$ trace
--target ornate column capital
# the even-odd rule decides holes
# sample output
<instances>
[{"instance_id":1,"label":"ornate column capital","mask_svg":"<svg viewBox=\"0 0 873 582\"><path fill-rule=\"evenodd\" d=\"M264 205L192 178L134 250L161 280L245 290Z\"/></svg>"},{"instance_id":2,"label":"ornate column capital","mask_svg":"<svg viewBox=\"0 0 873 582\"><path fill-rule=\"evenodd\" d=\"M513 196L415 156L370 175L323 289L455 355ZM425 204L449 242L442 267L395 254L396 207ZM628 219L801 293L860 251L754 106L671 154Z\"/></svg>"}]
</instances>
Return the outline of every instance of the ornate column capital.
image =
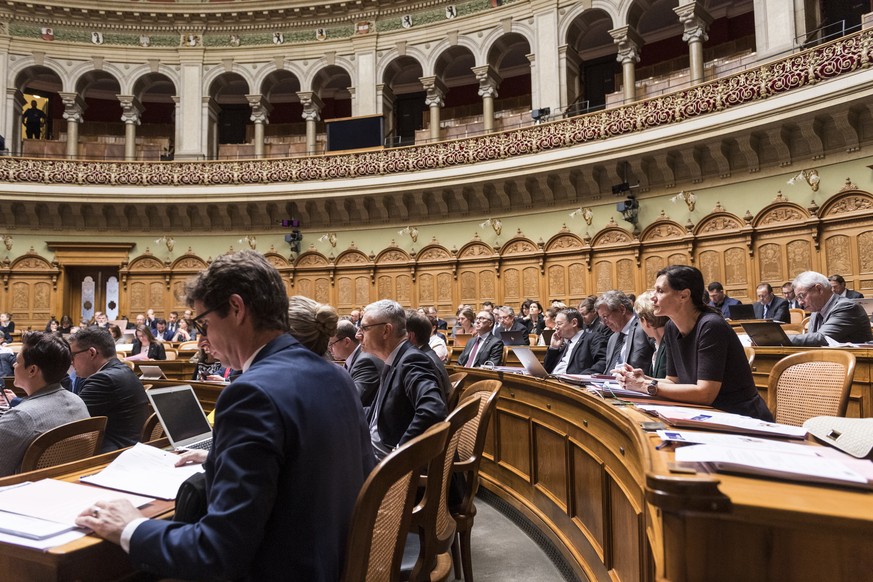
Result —
<instances>
[{"instance_id":1,"label":"ornate column capital","mask_svg":"<svg viewBox=\"0 0 873 582\"><path fill-rule=\"evenodd\" d=\"M87 105L78 93L72 92L60 92L57 94L61 97L64 108L63 118L69 121L79 123L83 123L83 115Z\"/></svg>"},{"instance_id":2,"label":"ornate column capital","mask_svg":"<svg viewBox=\"0 0 873 582\"><path fill-rule=\"evenodd\" d=\"M255 123L269 124L269 115L273 109L272 105L264 99L263 95L259 94L247 94L245 96L252 110L250 120Z\"/></svg>"},{"instance_id":3,"label":"ornate column capital","mask_svg":"<svg viewBox=\"0 0 873 582\"><path fill-rule=\"evenodd\" d=\"M122 107L122 113L121 120L126 124L140 125L140 118L144 109L142 105L136 97L131 95L116 95Z\"/></svg>"},{"instance_id":4,"label":"ornate column capital","mask_svg":"<svg viewBox=\"0 0 873 582\"><path fill-rule=\"evenodd\" d=\"M434 76L418 78L427 94L425 102L428 107L436 106L440 107L444 106L444 99L448 89L438 77Z\"/></svg>"},{"instance_id":5,"label":"ornate column capital","mask_svg":"<svg viewBox=\"0 0 873 582\"><path fill-rule=\"evenodd\" d=\"M640 59L640 54L643 41L639 34L634 29L629 26L625 26L616 29L610 30L609 33L613 38L615 43L618 47L618 52L617 59L621 64L630 63L638 63Z\"/></svg>"},{"instance_id":6,"label":"ornate column capital","mask_svg":"<svg viewBox=\"0 0 873 582\"><path fill-rule=\"evenodd\" d=\"M502 80L501 76L497 72L492 66L487 64L482 66L470 67L475 75L479 85L478 95L482 97L489 97L496 98L498 95L497 90Z\"/></svg>"},{"instance_id":7,"label":"ornate column capital","mask_svg":"<svg viewBox=\"0 0 873 582\"><path fill-rule=\"evenodd\" d=\"M684 27L684 32L682 40L686 42L693 41L706 42L708 39L707 30L713 21L713 18L702 5L702 2L692 2L692 3L680 5L674 9Z\"/></svg>"},{"instance_id":8,"label":"ornate column capital","mask_svg":"<svg viewBox=\"0 0 873 582\"><path fill-rule=\"evenodd\" d=\"M316 93L312 92L298 92L297 94L303 107L302 118L307 121L320 121L320 112L323 107L323 103Z\"/></svg>"}]
</instances>

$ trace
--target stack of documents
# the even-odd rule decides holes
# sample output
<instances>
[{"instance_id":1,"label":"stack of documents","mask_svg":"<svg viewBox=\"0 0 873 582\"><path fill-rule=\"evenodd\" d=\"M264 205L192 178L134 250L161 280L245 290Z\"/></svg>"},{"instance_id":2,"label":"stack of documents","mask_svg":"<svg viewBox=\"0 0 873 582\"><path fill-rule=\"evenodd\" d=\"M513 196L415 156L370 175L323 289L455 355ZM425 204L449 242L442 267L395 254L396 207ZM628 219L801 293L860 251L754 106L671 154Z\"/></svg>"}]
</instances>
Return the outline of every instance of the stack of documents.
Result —
<instances>
[{"instance_id":1,"label":"stack of documents","mask_svg":"<svg viewBox=\"0 0 873 582\"><path fill-rule=\"evenodd\" d=\"M753 418L710 409L640 404L638 408L662 420L671 426L693 428L752 435L803 439L807 433L806 428L768 422Z\"/></svg>"}]
</instances>

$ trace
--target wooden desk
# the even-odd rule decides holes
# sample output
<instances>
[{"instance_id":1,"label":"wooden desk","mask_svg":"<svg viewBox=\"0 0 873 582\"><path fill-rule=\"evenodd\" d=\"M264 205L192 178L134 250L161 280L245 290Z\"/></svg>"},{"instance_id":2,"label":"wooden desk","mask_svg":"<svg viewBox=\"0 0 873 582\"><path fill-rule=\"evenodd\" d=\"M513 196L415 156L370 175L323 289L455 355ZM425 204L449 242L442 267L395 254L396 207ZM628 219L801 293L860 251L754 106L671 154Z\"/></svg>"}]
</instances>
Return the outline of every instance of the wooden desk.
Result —
<instances>
[{"instance_id":1,"label":"wooden desk","mask_svg":"<svg viewBox=\"0 0 873 582\"><path fill-rule=\"evenodd\" d=\"M105 541L94 535L90 535L46 551L0 543L0 577L5 582L117 580L131 575L134 571L128 556L119 546ZM77 482L79 477L99 471L122 451L116 451L88 459L42 470L8 477L0 479L0 486L48 478ZM173 516L174 502L157 500L139 509L149 517L166 518ZM166 439L152 443L158 446L167 445ZM111 499L113 491L106 489L107 497Z\"/></svg>"},{"instance_id":2,"label":"wooden desk","mask_svg":"<svg viewBox=\"0 0 873 582\"><path fill-rule=\"evenodd\" d=\"M141 364L148 365L158 365L168 378L187 381L191 379L194 374L196 368L196 364L190 362L186 359L177 359L175 360L156 360L134 361L135 366L134 371L138 376L142 374L140 367Z\"/></svg>"},{"instance_id":3,"label":"wooden desk","mask_svg":"<svg viewBox=\"0 0 873 582\"><path fill-rule=\"evenodd\" d=\"M580 579L626 581L805 581L869 579L873 566L873 493L719 474L671 474L672 452L655 450L657 438L640 430L639 422L648 418L639 412L555 382L471 369L465 386L478 379L501 377L504 383L491 424L481 470L482 485L519 510L558 547Z\"/></svg>"}]
</instances>

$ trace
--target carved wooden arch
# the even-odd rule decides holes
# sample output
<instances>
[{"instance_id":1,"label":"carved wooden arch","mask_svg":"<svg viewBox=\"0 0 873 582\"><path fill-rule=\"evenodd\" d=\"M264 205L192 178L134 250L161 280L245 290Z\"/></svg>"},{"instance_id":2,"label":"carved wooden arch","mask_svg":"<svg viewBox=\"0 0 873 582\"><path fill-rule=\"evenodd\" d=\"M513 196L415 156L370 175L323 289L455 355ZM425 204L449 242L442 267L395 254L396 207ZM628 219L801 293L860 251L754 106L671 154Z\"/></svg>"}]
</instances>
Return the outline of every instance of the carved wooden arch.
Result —
<instances>
[{"instance_id":1,"label":"carved wooden arch","mask_svg":"<svg viewBox=\"0 0 873 582\"><path fill-rule=\"evenodd\" d=\"M481 241L477 234L473 240L462 246L458 253L459 259L474 260L492 259L496 257L497 253L493 247Z\"/></svg>"},{"instance_id":2,"label":"carved wooden arch","mask_svg":"<svg viewBox=\"0 0 873 582\"><path fill-rule=\"evenodd\" d=\"M737 216L728 212L718 203L716 208L695 226L693 233L696 237L710 237L719 236L728 233L732 233L741 234L744 227L744 221Z\"/></svg>"},{"instance_id":3,"label":"carved wooden arch","mask_svg":"<svg viewBox=\"0 0 873 582\"><path fill-rule=\"evenodd\" d=\"M16 274L43 274L47 273L58 274L60 270L57 265L52 265L50 261L40 255L32 248L26 254L11 261L10 270Z\"/></svg>"},{"instance_id":4,"label":"carved wooden arch","mask_svg":"<svg viewBox=\"0 0 873 582\"><path fill-rule=\"evenodd\" d=\"M637 243L632 233L616 224L611 218L606 226L595 234L590 245L595 248L600 247L607 247L614 246L629 245Z\"/></svg>"},{"instance_id":5,"label":"carved wooden arch","mask_svg":"<svg viewBox=\"0 0 873 582\"><path fill-rule=\"evenodd\" d=\"M264 258L271 264L279 270L286 269L292 264L287 257L276 251L274 247L271 247L271 249L263 254Z\"/></svg>"},{"instance_id":6,"label":"carved wooden arch","mask_svg":"<svg viewBox=\"0 0 873 582\"><path fill-rule=\"evenodd\" d=\"M673 242L678 242L686 236L686 231L684 227L677 222L662 214L662 215L643 230L640 236L640 242L656 243L668 241Z\"/></svg>"},{"instance_id":7,"label":"carved wooden arch","mask_svg":"<svg viewBox=\"0 0 873 582\"><path fill-rule=\"evenodd\" d=\"M352 266L371 266L373 262L372 258L356 248L350 248L338 254L335 263L338 267L343 266L347 267Z\"/></svg>"},{"instance_id":8,"label":"carved wooden arch","mask_svg":"<svg viewBox=\"0 0 873 582\"><path fill-rule=\"evenodd\" d=\"M209 267L206 261L194 253L190 249L187 253L173 261L170 267L171 271L175 274L186 273L190 273L195 274Z\"/></svg>"},{"instance_id":9,"label":"carved wooden arch","mask_svg":"<svg viewBox=\"0 0 873 582\"><path fill-rule=\"evenodd\" d=\"M573 233L564 225L560 231L546 242L544 246L546 253L550 255L558 253L573 252L578 252L588 247L587 243L577 235Z\"/></svg>"},{"instance_id":10,"label":"carved wooden arch","mask_svg":"<svg viewBox=\"0 0 873 582\"><path fill-rule=\"evenodd\" d=\"M873 194L859 189L846 189L829 198L821 207L818 214L822 219L840 217L845 215L870 214L873 210Z\"/></svg>"},{"instance_id":11,"label":"carved wooden arch","mask_svg":"<svg viewBox=\"0 0 873 582\"><path fill-rule=\"evenodd\" d=\"M455 258L454 253L442 245L434 241L421 249L416 256L416 260L419 264L431 262L438 263L444 263Z\"/></svg>"},{"instance_id":12,"label":"carved wooden arch","mask_svg":"<svg viewBox=\"0 0 873 582\"><path fill-rule=\"evenodd\" d=\"M411 263L413 260L409 253L397 246L393 245L388 247L380 252L376 257L374 262L378 266L405 265Z\"/></svg>"},{"instance_id":13,"label":"carved wooden arch","mask_svg":"<svg viewBox=\"0 0 873 582\"><path fill-rule=\"evenodd\" d=\"M760 228L777 227L784 226L791 223L803 222L811 217L810 211L799 204L787 200L780 192L772 202L759 211L752 222L752 226L757 229Z\"/></svg>"},{"instance_id":14,"label":"carved wooden arch","mask_svg":"<svg viewBox=\"0 0 873 582\"><path fill-rule=\"evenodd\" d=\"M331 263L330 259L315 249L311 249L301 253L300 253L294 263L295 268L308 268L312 267L327 268Z\"/></svg>"},{"instance_id":15,"label":"carved wooden arch","mask_svg":"<svg viewBox=\"0 0 873 582\"><path fill-rule=\"evenodd\" d=\"M125 272L136 272L140 273L145 272L156 272L163 271L166 266L160 259L152 254L148 250L143 254L138 256L131 260Z\"/></svg>"},{"instance_id":16,"label":"carved wooden arch","mask_svg":"<svg viewBox=\"0 0 873 582\"><path fill-rule=\"evenodd\" d=\"M500 254L503 259L521 256L524 257L529 257L533 255L543 255L542 245L537 244L532 240L519 233L508 241L500 248Z\"/></svg>"}]
</instances>

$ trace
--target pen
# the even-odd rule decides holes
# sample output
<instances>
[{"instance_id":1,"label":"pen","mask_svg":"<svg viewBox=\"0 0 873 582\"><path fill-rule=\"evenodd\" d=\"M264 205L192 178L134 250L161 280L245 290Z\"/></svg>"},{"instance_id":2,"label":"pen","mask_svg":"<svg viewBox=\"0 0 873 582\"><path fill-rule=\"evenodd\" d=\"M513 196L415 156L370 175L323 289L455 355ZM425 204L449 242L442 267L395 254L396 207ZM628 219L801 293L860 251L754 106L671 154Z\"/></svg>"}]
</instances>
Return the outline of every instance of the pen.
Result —
<instances>
[{"instance_id":1,"label":"pen","mask_svg":"<svg viewBox=\"0 0 873 582\"><path fill-rule=\"evenodd\" d=\"M660 444L656 445L655 449L657 450L661 450L670 444L673 441L669 441L663 440Z\"/></svg>"}]
</instances>

